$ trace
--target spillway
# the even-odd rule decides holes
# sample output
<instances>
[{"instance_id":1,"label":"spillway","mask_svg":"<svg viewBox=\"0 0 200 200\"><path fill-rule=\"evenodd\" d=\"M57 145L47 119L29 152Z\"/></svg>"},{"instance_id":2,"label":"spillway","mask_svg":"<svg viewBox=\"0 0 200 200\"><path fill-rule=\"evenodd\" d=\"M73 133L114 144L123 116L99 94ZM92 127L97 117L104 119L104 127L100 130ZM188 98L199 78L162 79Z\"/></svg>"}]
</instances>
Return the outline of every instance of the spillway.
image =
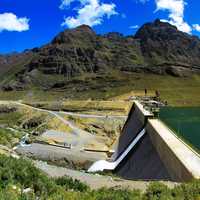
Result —
<instances>
[{"instance_id":1,"label":"spillway","mask_svg":"<svg viewBox=\"0 0 200 200\"><path fill-rule=\"evenodd\" d=\"M141 139L142 141L142 138L145 134L146 131L145 128L141 130L139 133L128 146L115 161L111 162L110 162L103 160L98 161L93 164L88 170L88 172L92 172L108 170L115 170L119 165L127 156L130 152L137 144Z\"/></svg>"},{"instance_id":2,"label":"spillway","mask_svg":"<svg viewBox=\"0 0 200 200\"><path fill-rule=\"evenodd\" d=\"M125 159L121 162L115 170L114 173L126 179L143 180L172 180L166 169L152 143L148 133L143 136L143 137L137 144L128 154ZM136 103L132 108L130 112L127 120L120 136L118 145L117 150L118 157L125 149L128 144L136 137L139 131L146 125L148 117L152 117L152 113L144 113L147 115L143 115L141 111L140 105Z\"/></svg>"},{"instance_id":3,"label":"spillway","mask_svg":"<svg viewBox=\"0 0 200 200\"><path fill-rule=\"evenodd\" d=\"M127 120L123 128L119 138L117 147L112 157L113 161L98 161L91 166L88 171L90 172L107 170L111 170L120 177L133 180L163 180L182 181L191 180L195 178L200 178L200 157L183 143L179 138L178 140L171 131L163 124L158 120L152 118L154 118L153 114L143 108L143 107L140 103L136 101L131 109ZM183 152L179 151L183 148Z\"/></svg>"}]
</instances>

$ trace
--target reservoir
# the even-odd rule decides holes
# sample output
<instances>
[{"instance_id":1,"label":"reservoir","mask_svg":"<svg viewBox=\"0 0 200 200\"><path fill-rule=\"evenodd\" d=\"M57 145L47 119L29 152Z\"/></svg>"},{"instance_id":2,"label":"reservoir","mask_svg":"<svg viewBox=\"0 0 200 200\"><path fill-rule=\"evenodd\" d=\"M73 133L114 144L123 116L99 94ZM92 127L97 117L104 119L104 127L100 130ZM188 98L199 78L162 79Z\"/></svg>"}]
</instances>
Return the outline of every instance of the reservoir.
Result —
<instances>
[{"instance_id":1,"label":"reservoir","mask_svg":"<svg viewBox=\"0 0 200 200\"><path fill-rule=\"evenodd\" d=\"M163 107L165 108L161 108L160 112L159 117L168 127L176 133L178 137L179 137L185 142L191 146L195 150L199 153L200 153L200 107Z\"/></svg>"}]
</instances>

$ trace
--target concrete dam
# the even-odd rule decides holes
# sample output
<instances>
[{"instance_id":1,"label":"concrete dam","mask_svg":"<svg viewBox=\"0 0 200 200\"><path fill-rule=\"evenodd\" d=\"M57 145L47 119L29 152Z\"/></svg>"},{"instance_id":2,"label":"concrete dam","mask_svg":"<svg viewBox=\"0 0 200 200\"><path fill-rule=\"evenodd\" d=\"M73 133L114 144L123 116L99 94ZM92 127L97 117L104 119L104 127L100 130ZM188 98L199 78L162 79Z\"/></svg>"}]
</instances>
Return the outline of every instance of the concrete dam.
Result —
<instances>
[{"instance_id":1,"label":"concrete dam","mask_svg":"<svg viewBox=\"0 0 200 200\"><path fill-rule=\"evenodd\" d=\"M100 160L93 164L88 170L90 172L102 171L107 170L112 170L114 174L126 179L137 180L158 180L183 181L187 181L200 178L200 157L197 153L181 140L164 124L159 120L154 118L154 114L144 109L143 105L136 101L135 101L129 113L129 115L120 135L116 149L110 161Z\"/></svg>"}]
</instances>

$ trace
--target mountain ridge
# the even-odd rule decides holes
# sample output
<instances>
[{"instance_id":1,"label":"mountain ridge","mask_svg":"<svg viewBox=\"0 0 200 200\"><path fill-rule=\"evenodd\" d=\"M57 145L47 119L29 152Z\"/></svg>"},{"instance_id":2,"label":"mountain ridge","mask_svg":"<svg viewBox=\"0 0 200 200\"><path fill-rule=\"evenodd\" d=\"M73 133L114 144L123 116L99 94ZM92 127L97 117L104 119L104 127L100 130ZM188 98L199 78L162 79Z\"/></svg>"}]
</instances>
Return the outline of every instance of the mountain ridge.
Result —
<instances>
[{"instance_id":1,"label":"mountain ridge","mask_svg":"<svg viewBox=\"0 0 200 200\"><path fill-rule=\"evenodd\" d=\"M200 73L200 41L197 37L178 31L176 27L168 23L155 20L154 22L145 24L132 36L124 36L120 33L112 32L107 34L101 35L96 34L90 26L82 25L74 29L69 29L62 32L55 36L51 42L39 48L36 48L17 54L5 56L0 55L0 72L2 79L1 88L8 91L13 90L22 90L31 85L36 85L43 88L46 87L38 82L48 76L61 76L65 83L76 77L78 77L86 73L106 73L112 70L116 70L120 72L136 72L153 73L163 75L168 74L180 77L189 76L193 73ZM58 81L54 80L58 87L62 87L58 77ZM50 86L45 88L52 88Z\"/></svg>"}]
</instances>

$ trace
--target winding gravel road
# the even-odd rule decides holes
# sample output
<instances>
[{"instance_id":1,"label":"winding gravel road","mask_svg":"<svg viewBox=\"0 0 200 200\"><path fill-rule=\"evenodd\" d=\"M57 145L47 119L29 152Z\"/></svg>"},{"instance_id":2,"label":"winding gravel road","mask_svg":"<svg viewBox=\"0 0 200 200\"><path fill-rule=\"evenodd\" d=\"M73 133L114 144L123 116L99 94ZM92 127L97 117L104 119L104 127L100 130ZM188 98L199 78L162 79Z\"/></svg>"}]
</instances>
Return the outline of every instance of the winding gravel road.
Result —
<instances>
[{"instance_id":1,"label":"winding gravel road","mask_svg":"<svg viewBox=\"0 0 200 200\"><path fill-rule=\"evenodd\" d=\"M86 136L91 137L92 137L94 136L90 133L81 129L74 125L74 123L68 120L67 120L61 116L60 117L59 112L52 111L44 109L37 108L29 105L18 102L14 102L15 104L26 107L33 109L37 111L44 112L48 113L54 116L61 121L66 125L70 127L77 136L79 136L83 134Z\"/></svg>"}]
</instances>

